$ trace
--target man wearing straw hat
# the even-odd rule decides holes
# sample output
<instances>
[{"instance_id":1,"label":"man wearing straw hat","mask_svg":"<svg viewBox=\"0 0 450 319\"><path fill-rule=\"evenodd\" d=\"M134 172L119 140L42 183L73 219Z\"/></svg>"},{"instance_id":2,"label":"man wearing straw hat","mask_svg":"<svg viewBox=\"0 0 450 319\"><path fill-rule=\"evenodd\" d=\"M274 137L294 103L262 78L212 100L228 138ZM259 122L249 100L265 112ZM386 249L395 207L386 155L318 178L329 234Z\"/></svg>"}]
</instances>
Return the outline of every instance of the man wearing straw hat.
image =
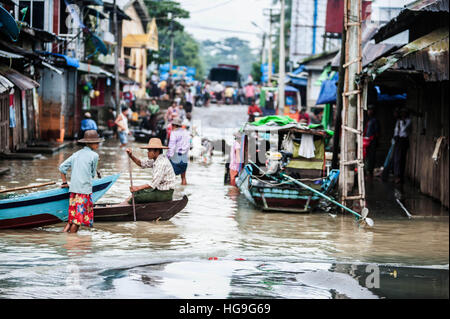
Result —
<instances>
[{"instance_id":1,"label":"man wearing straw hat","mask_svg":"<svg viewBox=\"0 0 450 319\"><path fill-rule=\"evenodd\" d=\"M135 203L139 204L151 202L156 202L171 201L173 197L173 193L175 188L175 183L176 177L170 162L163 154L163 150L169 148L164 146L159 138L152 138L147 146L139 148L148 150L148 158L141 160L134 156L131 149L125 149L128 155L140 168L153 168L153 174L152 181L148 184L130 187L130 191L134 194ZM131 197L126 201L131 205Z\"/></svg>"},{"instance_id":2,"label":"man wearing straw hat","mask_svg":"<svg viewBox=\"0 0 450 319\"><path fill-rule=\"evenodd\" d=\"M96 175L99 156L95 151L99 148L99 143L104 141L95 130L89 130L84 133L84 138L77 142L84 143L85 147L68 158L58 167L61 174L62 182L61 188L69 188L70 193L68 222L63 232L76 233L80 226L93 227L93 215L92 186L92 182ZM72 171L70 182L70 187L68 186L66 175L70 168Z\"/></svg>"}]
</instances>

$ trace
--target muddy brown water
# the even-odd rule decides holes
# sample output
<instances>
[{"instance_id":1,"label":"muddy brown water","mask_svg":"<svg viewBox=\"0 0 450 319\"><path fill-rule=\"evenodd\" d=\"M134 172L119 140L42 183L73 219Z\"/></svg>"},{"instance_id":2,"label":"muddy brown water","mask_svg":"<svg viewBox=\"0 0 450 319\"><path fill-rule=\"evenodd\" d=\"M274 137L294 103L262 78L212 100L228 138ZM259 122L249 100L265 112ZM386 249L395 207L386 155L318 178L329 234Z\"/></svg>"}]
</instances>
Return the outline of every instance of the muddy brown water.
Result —
<instances>
[{"instance_id":1,"label":"muddy brown water","mask_svg":"<svg viewBox=\"0 0 450 319\"><path fill-rule=\"evenodd\" d=\"M223 180L225 160L219 150L208 163L191 162L188 171L188 186L177 186L175 197L186 194L190 197L187 207L170 221L154 223L95 223L93 229L83 229L76 235L61 233L64 224L25 230L0 230L0 298L264 298L448 298L449 218L428 218L409 220L403 215L374 218L375 227L371 229L360 227L351 215L332 215L322 212L307 214L262 213L254 208L236 189L224 185ZM0 187L5 188L59 180L57 165L79 148L75 146L38 160L28 161L7 161L11 171L0 178ZM196 109L194 114L195 124L204 135L214 139L226 137L229 142L230 127L238 127L245 118L245 107L234 106L226 108L214 106L208 109ZM121 177L100 202L120 202L128 196L129 181L127 156L119 149L117 141L110 140L101 145L99 168L103 175L122 173ZM134 166L133 175L135 186L146 182L151 174ZM133 143L132 147L141 158L146 154Z\"/></svg>"}]
</instances>

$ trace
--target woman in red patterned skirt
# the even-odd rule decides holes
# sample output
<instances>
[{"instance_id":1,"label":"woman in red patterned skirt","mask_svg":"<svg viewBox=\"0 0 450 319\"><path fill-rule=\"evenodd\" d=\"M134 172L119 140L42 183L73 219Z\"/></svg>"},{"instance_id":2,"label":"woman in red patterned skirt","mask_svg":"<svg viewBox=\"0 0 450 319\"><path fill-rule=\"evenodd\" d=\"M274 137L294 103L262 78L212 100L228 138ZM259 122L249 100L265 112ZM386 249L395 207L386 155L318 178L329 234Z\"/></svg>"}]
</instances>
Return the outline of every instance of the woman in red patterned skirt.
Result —
<instances>
[{"instance_id":1,"label":"woman in red patterned skirt","mask_svg":"<svg viewBox=\"0 0 450 319\"><path fill-rule=\"evenodd\" d=\"M76 233L80 226L93 227L93 212L92 189L92 181L96 175L99 155L95 152L99 147L99 143L103 141L95 130L85 131L85 137L78 142L85 143L85 147L71 156L60 165L59 169L61 173L62 183L61 187L65 188L69 187L66 177L68 169L72 169L70 188L69 189L70 194L68 222L63 232Z\"/></svg>"}]
</instances>

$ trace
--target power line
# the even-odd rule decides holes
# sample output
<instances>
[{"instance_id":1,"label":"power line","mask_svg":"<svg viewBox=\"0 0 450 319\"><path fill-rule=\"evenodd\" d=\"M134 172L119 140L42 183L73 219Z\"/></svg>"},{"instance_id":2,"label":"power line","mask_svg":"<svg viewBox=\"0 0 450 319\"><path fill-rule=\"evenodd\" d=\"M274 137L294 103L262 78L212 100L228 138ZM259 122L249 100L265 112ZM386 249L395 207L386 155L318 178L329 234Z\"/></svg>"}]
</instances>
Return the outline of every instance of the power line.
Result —
<instances>
[{"instance_id":1,"label":"power line","mask_svg":"<svg viewBox=\"0 0 450 319\"><path fill-rule=\"evenodd\" d=\"M203 26L197 25L185 25L185 27L187 27L207 30L221 32L233 33L237 33L253 35L260 35L260 33L250 32L238 30L234 30L217 28Z\"/></svg>"},{"instance_id":2,"label":"power line","mask_svg":"<svg viewBox=\"0 0 450 319\"><path fill-rule=\"evenodd\" d=\"M206 11L214 9L225 5L235 0L229 0L227 1L226 1L222 3L217 4L217 5L201 9L195 11L191 11L191 13L197 13Z\"/></svg>"}]
</instances>

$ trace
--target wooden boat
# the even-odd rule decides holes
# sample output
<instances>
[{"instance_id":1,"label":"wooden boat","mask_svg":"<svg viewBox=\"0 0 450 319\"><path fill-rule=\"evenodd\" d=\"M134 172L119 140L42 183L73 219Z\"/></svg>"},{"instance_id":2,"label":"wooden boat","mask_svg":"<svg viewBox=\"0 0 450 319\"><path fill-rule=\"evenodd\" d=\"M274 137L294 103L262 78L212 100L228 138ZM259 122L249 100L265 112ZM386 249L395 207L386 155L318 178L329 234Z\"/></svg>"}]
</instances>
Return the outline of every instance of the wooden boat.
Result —
<instances>
[{"instance_id":1,"label":"wooden boat","mask_svg":"<svg viewBox=\"0 0 450 319\"><path fill-rule=\"evenodd\" d=\"M50 225L62 222L66 222L68 219L69 197L69 189L58 188L21 195L8 199L0 200L0 229L19 228L30 228ZM121 175L117 174L93 181L93 190L92 199L95 204L111 187Z\"/></svg>"},{"instance_id":2,"label":"wooden boat","mask_svg":"<svg viewBox=\"0 0 450 319\"><path fill-rule=\"evenodd\" d=\"M323 130L313 130L306 127L302 127L295 123L284 125L269 125L255 126L248 123L244 126L241 144L241 157L243 161L236 183L240 190L250 202L262 211L277 211L297 213L309 212L317 206L321 197L311 191L300 187L296 184L282 177L281 172L290 176L323 194L327 194L334 188L339 176L339 170L332 170L327 173L325 151L325 139L329 137L328 133ZM301 139L303 134L313 136L315 150L312 159L298 156ZM283 140L289 133L293 138L293 147L294 151L290 153L283 149ZM279 160L272 163L271 154L278 155ZM275 166L270 167L273 163Z\"/></svg>"},{"instance_id":3,"label":"wooden boat","mask_svg":"<svg viewBox=\"0 0 450 319\"><path fill-rule=\"evenodd\" d=\"M158 221L156 220L167 221L173 217L185 208L188 202L188 197L184 196L181 200L165 202L159 202L143 204L135 204L136 214L136 220L139 221ZM114 205L102 204L94 206L94 222L129 222L134 220L133 205Z\"/></svg>"}]
</instances>

